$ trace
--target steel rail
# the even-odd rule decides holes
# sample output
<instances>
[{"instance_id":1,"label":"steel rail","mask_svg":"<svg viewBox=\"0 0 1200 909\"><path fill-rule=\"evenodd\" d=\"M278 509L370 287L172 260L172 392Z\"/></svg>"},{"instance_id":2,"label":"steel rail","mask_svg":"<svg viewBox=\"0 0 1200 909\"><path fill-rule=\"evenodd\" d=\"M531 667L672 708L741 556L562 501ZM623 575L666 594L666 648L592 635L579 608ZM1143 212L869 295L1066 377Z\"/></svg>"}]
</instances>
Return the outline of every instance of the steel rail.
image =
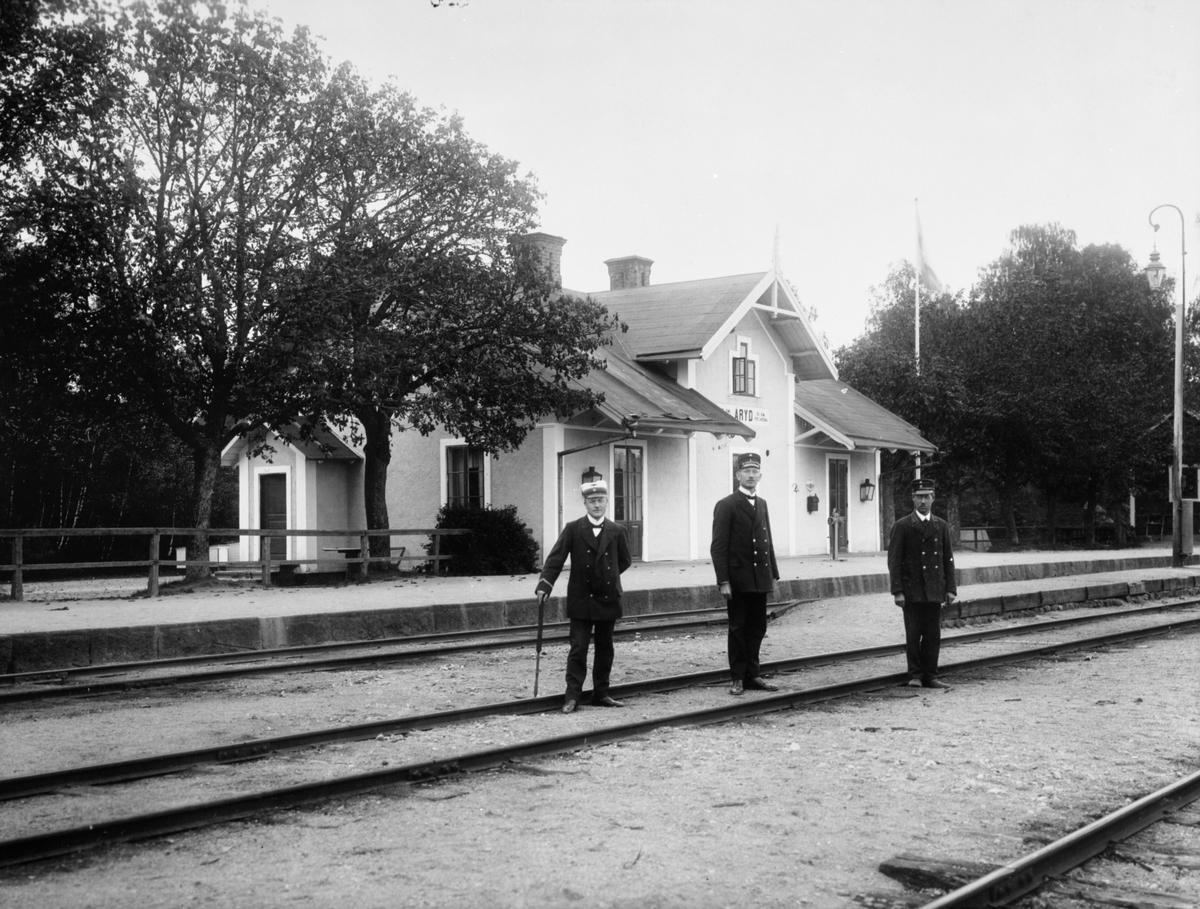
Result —
<instances>
[{"instance_id":1,"label":"steel rail","mask_svg":"<svg viewBox=\"0 0 1200 909\"><path fill-rule=\"evenodd\" d=\"M0 686L35 682L63 682L73 678L141 671L151 671L170 667L238 662L251 662L282 657L396 646L433 644L527 634L537 626L531 625L515 625L495 628L389 637L366 640L343 641L272 648L250 649L212 654L200 654L136 661L55 668L14 673L0 673ZM725 607L706 609L684 610L626 616L615 632L619 634L628 626L647 625L678 617L711 615L724 621ZM785 601L769 605L768 618L776 618L795 606L816 601L809 599ZM545 628L568 628L569 622L546 623ZM642 629L634 627L625 633L636 633Z\"/></svg>"},{"instance_id":2,"label":"steel rail","mask_svg":"<svg viewBox=\"0 0 1200 909\"><path fill-rule=\"evenodd\" d=\"M721 706L542 739L316 782L190 805L7 840L0 841L0 867L78 852L107 844L141 839L250 816L267 809L296 807L333 798L354 795L396 784L417 783L494 768L524 758L558 754L634 737L664 727L706 725L793 708L894 686L907 679L907 673L894 673L746 700L741 698ZM1200 618L1181 622L1050 645L946 665L947 670L964 671L1019 662L1059 652L1092 648L1200 625Z\"/></svg>"},{"instance_id":3,"label":"steel rail","mask_svg":"<svg viewBox=\"0 0 1200 909\"><path fill-rule=\"evenodd\" d=\"M562 704L562 694L490 703L452 710L438 711L221 745L0 779L0 801L49 793L69 786L111 784L179 772L202 764L242 762L278 753L337 742L365 740L384 735L405 735L415 730L429 729L496 716L530 715L555 709ZM827 665L877 658L904 653L904 644L892 644L764 662L761 669L771 675ZM722 669L655 678L612 686L611 692L618 697L663 692L726 682L729 671ZM993 629L943 638L943 646L955 646L1011 636L1014 629ZM1083 623L1093 617L1077 617L1038 624L1036 630L1059 630ZM1150 627L1150 633L1162 633L1200 621L1199 617L1181 625L1178 621ZM1082 640L1110 642L1133 632L1117 632L1107 636ZM1122 617L1161 610L1149 608L1119 613ZM1060 643L1040 646L1038 654L1066 646ZM946 665L944 669L974 667L972 661ZM983 657L986 665L1002 656ZM1022 656L1032 651L1015 651ZM905 680L902 673L894 678Z\"/></svg>"},{"instance_id":4,"label":"steel rail","mask_svg":"<svg viewBox=\"0 0 1200 909\"><path fill-rule=\"evenodd\" d=\"M415 645L438 640L471 639L464 643L327 658L302 659L291 661L276 659L297 648L279 648L269 651L220 655L238 663L253 662L257 665L137 678L13 689L0 693L0 706L61 697L81 697L182 684L209 682L302 671L330 671L391 664L451 654L516 648L532 642L533 638L504 636L526 631L530 626L515 626L513 630L503 629L388 639L392 642ZM674 622L644 621L619 626L614 632L619 637L677 631L727 623L725 610L695 610L691 614L712 613L711 617ZM185 657L167 660L85 667L83 672L70 671L72 675L114 674L118 672L150 671L176 661L193 659ZM48 670L35 673L20 674L20 681L35 681L34 676L46 681L60 681L64 670ZM383 645L378 642L355 642L332 645L336 649L376 649ZM543 636L543 644L567 643L569 634ZM775 618L803 600L780 604L770 618ZM7 679L17 679L18 675L0 676L0 685ZM197 661L221 661L209 657L198 657ZM656 620L673 614L657 613ZM568 623L554 623L554 627L563 627ZM328 645L313 645L322 649Z\"/></svg>"},{"instance_id":5,"label":"steel rail","mask_svg":"<svg viewBox=\"0 0 1200 909\"><path fill-rule=\"evenodd\" d=\"M987 907L1007 905L1100 854L1113 843L1122 841L1161 820L1164 816L1200 799L1200 770L1130 804L1026 856L1007 864L968 884L925 904L921 909L958 909L962 907Z\"/></svg>"},{"instance_id":6,"label":"steel rail","mask_svg":"<svg viewBox=\"0 0 1200 909\"><path fill-rule=\"evenodd\" d=\"M283 662L216 670L79 684L24 688L0 692L0 706L57 698L85 697L182 684L210 682L303 671L327 671L351 669L360 666L386 665L435 656L513 648L532 643L533 638L503 637L507 633L526 632L535 626L513 626L512 630L500 629L383 639L377 642L347 642L242 653L172 658L160 661L135 662L0 676L0 686L7 680L33 681L37 679L56 681L66 677L61 674L88 675L127 671L146 671L187 661L207 662L212 661L251 662L304 650L374 648L388 644L419 644L470 637L473 642L344 657ZM646 614L657 619L674 615L701 615L713 613L713 619L621 625L614 630L617 635L622 636L706 627L727 622L722 609ZM1128 615L1185 609L1200 603L1200 597L1115 612L1032 623L1028 630L1051 628L1063 623L1078 624ZM816 601L796 600L774 604L768 618L777 618L796 606ZM544 643L564 643L568 638L564 635L544 638ZM971 639L971 633L942 639L962 642ZM1029 633L1008 628L1004 634Z\"/></svg>"},{"instance_id":7,"label":"steel rail","mask_svg":"<svg viewBox=\"0 0 1200 909\"><path fill-rule=\"evenodd\" d=\"M134 687L154 687L182 682L222 680L245 675L294 672L299 669L345 669L359 661L365 664L410 660L430 656L512 648L533 642L533 637L521 637L533 630L534 625L514 625L507 627L386 638L241 651L234 654L208 654L54 669L41 669L34 672L0 674L0 686L64 681L88 676L146 672L177 666L202 666L207 663L260 663L271 660L270 666L258 666L201 673L186 673L153 676L149 679L111 681L88 685L66 685L0 693L0 704L52 697L65 697L125 690ZM651 632L673 631L727 624L726 608L712 609L686 609L668 613L651 613L629 616L612 633L625 637ZM377 650L391 646L415 647L428 644L435 646L339 658L331 661L307 660L284 662L279 658L346 650ZM770 604L767 619L777 619L791 609L816 600L789 600ZM543 639L551 643L565 643L569 635ZM567 628L570 622L549 622L547 628ZM682 621L671 621L678 616L710 616Z\"/></svg>"}]
</instances>

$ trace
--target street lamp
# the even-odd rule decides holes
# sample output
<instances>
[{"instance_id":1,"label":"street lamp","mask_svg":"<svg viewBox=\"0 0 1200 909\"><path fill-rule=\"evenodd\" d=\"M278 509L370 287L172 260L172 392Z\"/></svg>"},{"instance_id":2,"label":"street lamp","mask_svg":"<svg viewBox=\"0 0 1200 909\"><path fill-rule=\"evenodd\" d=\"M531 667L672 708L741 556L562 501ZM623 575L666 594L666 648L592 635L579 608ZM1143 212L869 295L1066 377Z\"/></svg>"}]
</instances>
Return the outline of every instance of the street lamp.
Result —
<instances>
[{"instance_id":1,"label":"street lamp","mask_svg":"<svg viewBox=\"0 0 1200 909\"><path fill-rule=\"evenodd\" d=\"M1185 274L1186 240L1186 221L1182 212L1176 205L1164 204L1152 209L1148 221L1157 233L1160 225L1154 222L1154 214L1162 208L1170 208L1176 211L1181 221L1181 252L1179 294L1176 316L1172 484L1173 527L1172 542L1172 567L1184 566L1183 537L1182 460L1183 456L1183 366L1186 281ZM1150 285L1154 290L1160 288L1166 269L1159 260L1159 255L1156 248L1145 271Z\"/></svg>"}]
</instances>

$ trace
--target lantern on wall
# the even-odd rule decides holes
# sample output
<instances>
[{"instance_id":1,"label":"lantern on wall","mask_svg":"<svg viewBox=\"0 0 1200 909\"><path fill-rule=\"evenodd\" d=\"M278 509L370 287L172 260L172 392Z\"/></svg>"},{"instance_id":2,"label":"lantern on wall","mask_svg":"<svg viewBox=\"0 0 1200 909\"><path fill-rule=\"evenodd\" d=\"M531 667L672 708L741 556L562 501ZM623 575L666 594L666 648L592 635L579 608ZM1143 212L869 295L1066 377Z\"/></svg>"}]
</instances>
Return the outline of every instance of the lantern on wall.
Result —
<instances>
[{"instance_id":1,"label":"lantern on wall","mask_svg":"<svg viewBox=\"0 0 1200 909\"><path fill-rule=\"evenodd\" d=\"M869 502L873 500L875 491L875 486L868 476L860 485L860 502Z\"/></svg>"}]
</instances>

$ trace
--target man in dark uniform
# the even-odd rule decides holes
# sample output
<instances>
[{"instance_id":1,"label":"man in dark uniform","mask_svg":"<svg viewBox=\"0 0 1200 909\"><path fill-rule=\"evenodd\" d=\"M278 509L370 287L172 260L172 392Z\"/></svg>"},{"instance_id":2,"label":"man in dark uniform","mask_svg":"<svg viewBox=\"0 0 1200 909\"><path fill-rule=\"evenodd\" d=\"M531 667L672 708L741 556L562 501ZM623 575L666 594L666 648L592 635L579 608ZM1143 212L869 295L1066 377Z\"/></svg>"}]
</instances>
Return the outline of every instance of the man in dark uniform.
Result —
<instances>
[{"instance_id":1,"label":"man in dark uniform","mask_svg":"<svg viewBox=\"0 0 1200 909\"><path fill-rule=\"evenodd\" d=\"M632 563L625 528L606 519L608 485L589 471L581 488L587 514L566 525L545 560L536 590L539 607L549 595L568 557L572 560L567 590L567 610L570 621L570 647L566 671L566 688L563 713L573 713L582 700L582 687L587 671L587 655L593 632L595 637L592 706L623 707L623 703L609 696L610 673L614 658L613 633L616 621L621 617L621 575Z\"/></svg>"},{"instance_id":2,"label":"man in dark uniform","mask_svg":"<svg viewBox=\"0 0 1200 909\"><path fill-rule=\"evenodd\" d=\"M778 688L761 677L759 656L761 643L766 631L766 601L779 575L774 550L766 501L756 495L756 489L761 477L761 461L757 454L748 453L737 456L735 473L739 489L716 503L710 552L719 588L727 604L728 622L728 656L731 674L730 695L742 695L746 689L773 691Z\"/></svg>"},{"instance_id":3,"label":"man in dark uniform","mask_svg":"<svg viewBox=\"0 0 1200 909\"><path fill-rule=\"evenodd\" d=\"M927 479L917 479L911 484L914 512L894 523L888 547L888 561L891 589L896 605L902 607L905 627L908 686L944 689L951 687L938 679L942 606L955 602L957 590L950 532L947 523L930 512L934 496L934 483Z\"/></svg>"}]
</instances>

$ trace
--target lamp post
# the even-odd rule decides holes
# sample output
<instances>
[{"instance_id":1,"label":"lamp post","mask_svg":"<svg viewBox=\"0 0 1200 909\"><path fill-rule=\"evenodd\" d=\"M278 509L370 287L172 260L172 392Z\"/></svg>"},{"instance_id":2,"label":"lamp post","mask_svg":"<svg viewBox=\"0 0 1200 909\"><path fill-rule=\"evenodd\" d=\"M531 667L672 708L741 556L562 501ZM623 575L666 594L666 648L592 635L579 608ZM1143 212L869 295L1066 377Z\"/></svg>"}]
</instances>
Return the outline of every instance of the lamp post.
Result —
<instances>
[{"instance_id":1,"label":"lamp post","mask_svg":"<svg viewBox=\"0 0 1200 909\"><path fill-rule=\"evenodd\" d=\"M1150 212L1149 221L1156 233L1161 226L1154 221L1154 214L1162 208L1173 208L1181 219L1181 252L1179 294L1176 316L1172 484L1173 531L1172 536L1172 567L1182 567L1184 563L1183 542L1183 507L1182 484L1183 444L1183 377L1184 329L1186 294L1185 262L1186 258L1186 221L1182 212L1176 205L1164 204L1156 207ZM1160 288L1166 269L1159 260L1159 255L1156 248L1151 255L1151 261L1145 270L1150 286L1154 289Z\"/></svg>"}]
</instances>

